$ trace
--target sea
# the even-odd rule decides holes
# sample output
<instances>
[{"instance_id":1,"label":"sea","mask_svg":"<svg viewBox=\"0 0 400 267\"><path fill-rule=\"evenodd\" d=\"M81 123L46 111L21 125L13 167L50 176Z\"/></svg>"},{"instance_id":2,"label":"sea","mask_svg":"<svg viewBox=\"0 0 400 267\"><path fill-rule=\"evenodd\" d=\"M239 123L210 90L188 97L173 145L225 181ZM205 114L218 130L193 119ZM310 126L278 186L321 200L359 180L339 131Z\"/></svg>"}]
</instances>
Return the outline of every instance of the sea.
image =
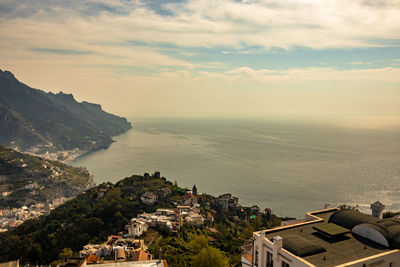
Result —
<instances>
[{"instance_id":1,"label":"sea","mask_svg":"<svg viewBox=\"0 0 400 267\"><path fill-rule=\"evenodd\" d=\"M303 217L306 212L323 209L326 203L332 207L343 204L358 207L361 211L370 212L369 205L378 200L386 205L386 210L400 211L400 128L360 128L329 125L325 123L312 123L293 120L232 119L140 118L128 118L132 122L133 128L124 134L114 137L115 142L108 148L82 155L70 163L74 166L84 166L94 173L94 182L98 184L107 181L114 182L134 174L153 173L160 170L161 175L183 187L192 188L194 184L199 191L217 196L228 192L239 198L239 202L245 206L258 205L261 209L270 208L277 216Z\"/></svg>"}]
</instances>

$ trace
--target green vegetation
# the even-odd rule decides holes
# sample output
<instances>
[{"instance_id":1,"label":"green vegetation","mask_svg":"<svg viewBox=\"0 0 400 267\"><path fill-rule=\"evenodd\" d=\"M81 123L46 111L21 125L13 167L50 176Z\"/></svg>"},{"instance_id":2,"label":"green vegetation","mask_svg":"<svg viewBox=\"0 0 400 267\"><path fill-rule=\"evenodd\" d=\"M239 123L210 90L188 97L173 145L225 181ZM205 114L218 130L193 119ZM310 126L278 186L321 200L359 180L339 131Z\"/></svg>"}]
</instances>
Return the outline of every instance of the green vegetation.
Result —
<instances>
[{"instance_id":1,"label":"green vegetation","mask_svg":"<svg viewBox=\"0 0 400 267\"><path fill-rule=\"evenodd\" d=\"M237 225L225 221L212 226L218 231L214 233L207 232L207 226L203 229L192 227L185 225L178 234L170 236L165 236L157 242L153 242L149 249L152 254L158 257L160 247L162 250L162 254L170 266L227 266L223 264L218 265L217 263L209 265L195 265L194 262L198 261L202 262L204 254L209 253L216 254L217 262L227 262L234 266L240 266L240 259L241 247L246 239L251 238L253 231L257 230L255 226L254 222L244 223ZM214 249L209 249L210 246Z\"/></svg>"},{"instance_id":2,"label":"green vegetation","mask_svg":"<svg viewBox=\"0 0 400 267\"><path fill-rule=\"evenodd\" d=\"M115 184L103 184L91 189L52 211L50 215L27 221L14 230L0 235L0 261L20 259L21 263L44 264L55 262L71 254L75 255L86 243L97 243L104 242L108 235L115 234L122 231L131 218L142 212L153 212L158 208L175 208L173 201L181 198L185 191L162 178L154 178L150 176L133 176L125 179ZM159 257L160 247L162 252L162 257L167 260L169 266L209 266L210 262L214 266L240 265L240 251L244 241L251 237L253 230L279 225L280 221L277 217L271 214L265 215L258 215L252 220L247 219L249 214L245 211L239 221L232 222L230 212L214 222L212 226L216 230L210 231L208 224L203 228L198 228L184 224L179 233L168 233L152 230L144 234L143 238L150 244L149 249L155 258ZM151 191L166 187L172 189L172 195L162 202L157 202L153 205L143 205L138 198L146 191ZM108 188L103 198L99 197L98 193L100 188ZM204 195L205 201L213 201L214 197L209 195ZM202 205L201 210L205 210Z\"/></svg>"},{"instance_id":3,"label":"green vegetation","mask_svg":"<svg viewBox=\"0 0 400 267\"><path fill-rule=\"evenodd\" d=\"M383 213L383 219L390 218L392 218L398 215L400 215L400 212L397 212L387 211Z\"/></svg>"},{"instance_id":4,"label":"green vegetation","mask_svg":"<svg viewBox=\"0 0 400 267\"><path fill-rule=\"evenodd\" d=\"M214 266L218 267L222 267L229 266L228 260L221 252L221 251L215 248L210 246L205 246L207 247L202 248L196 256L194 256L193 262L193 266L202 267Z\"/></svg>"},{"instance_id":5,"label":"green vegetation","mask_svg":"<svg viewBox=\"0 0 400 267\"><path fill-rule=\"evenodd\" d=\"M58 94L49 93L36 89L31 88L17 80L11 72L0 70L0 144L14 148L18 147L22 152L35 147L33 152L42 154L47 151L52 152L71 150L78 148L82 151L88 151L106 147L113 142L111 136L120 134L131 128L131 124L126 119L104 112L99 105L85 102L78 103L71 94L65 94L61 92Z\"/></svg>"},{"instance_id":6,"label":"green vegetation","mask_svg":"<svg viewBox=\"0 0 400 267\"><path fill-rule=\"evenodd\" d=\"M357 206L352 206L345 204L343 204L339 206L339 209L342 210L352 210L359 211L359 209L357 208L360 208L356 205Z\"/></svg>"},{"instance_id":7,"label":"green vegetation","mask_svg":"<svg viewBox=\"0 0 400 267\"><path fill-rule=\"evenodd\" d=\"M60 253L66 252L63 249L68 248L75 252L81 250L82 246L90 242L95 243L105 241L108 235L115 234L123 230L129 219L135 216L140 212L151 212L160 207L173 207L167 202L151 206L142 205L136 198L147 189L167 187L173 188L172 184L161 179L146 179L141 176L134 176L123 180L114 185L109 185L109 189L103 198L98 198L98 190L102 185L91 189L53 210L50 215L27 221L13 231L0 235L0 261L4 261L21 258L21 262L27 262L37 264L48 264L59 259Z\"/></svg>"},{"instance_id":8,"label":"green vegetation","mask_svg":"<svg viewBox=\"0 0 400 267\"><path fill-rule=\"evenodd\" d=\"M17 152L17 151L0 146L0 192L13 192L9 195L0 199L0 208L10 207L10 208L33 204L36 202L45 202L52 199L62 197L72 197L89 188L92 184L92 175L84 168L75 168L56 161L52 161L29 155Z\"/></svg>"}]
</instances>

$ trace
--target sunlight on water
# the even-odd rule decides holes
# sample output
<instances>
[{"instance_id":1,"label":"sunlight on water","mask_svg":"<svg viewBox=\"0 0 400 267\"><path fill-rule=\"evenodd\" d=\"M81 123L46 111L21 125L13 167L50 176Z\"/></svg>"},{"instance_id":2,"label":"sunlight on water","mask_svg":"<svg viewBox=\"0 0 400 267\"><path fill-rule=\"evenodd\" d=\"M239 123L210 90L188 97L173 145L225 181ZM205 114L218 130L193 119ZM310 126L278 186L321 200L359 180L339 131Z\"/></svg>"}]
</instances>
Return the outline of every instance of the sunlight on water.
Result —
<instances>
[{"instance_id":1,"label":"sunlight on water","mask_svg":"<svg viewBox=\"0 0 400 267\"><path fill-rule=\"evenodd\" d=\"M400 130L354 129L328 127L308 124L242 120L160 119L133 120L133 129L125 134L115 137L116 142L107 149L84 155L71 163L75 166L84 166L93 171L97 184L106 181L115 181L133 174L151 173L158 170L171 181L177 180L180 186L191 188L195 183L199 191L216 195L229 192L239 197L241 203L245 205L257 204L262 208L271 207L277 215L302 217L306 211L321 209L325 203L357 205L364 211L368 211L370 203L379 200L384 203L389 210L400 210L400 197L397 193L400 189Z\"/></svg>"}]
</instances>

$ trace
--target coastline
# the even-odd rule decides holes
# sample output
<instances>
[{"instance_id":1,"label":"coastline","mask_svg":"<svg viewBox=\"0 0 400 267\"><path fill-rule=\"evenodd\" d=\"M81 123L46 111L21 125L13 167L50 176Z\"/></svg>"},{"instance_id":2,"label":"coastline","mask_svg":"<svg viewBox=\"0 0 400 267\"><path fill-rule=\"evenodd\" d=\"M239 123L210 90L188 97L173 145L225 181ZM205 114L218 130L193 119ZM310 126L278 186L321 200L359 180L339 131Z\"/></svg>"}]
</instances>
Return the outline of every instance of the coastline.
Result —
<instances>
[{"instance_id":1,"label":"coastline","mask_svg":"<svg viewBox=\"0 0 400 267\"><path fill-rule=\"evenodd\" d=\"M195 184L198 188L215 195L229 192L237 196L244 205L254 204L271 209L281 216L303 216L305 211L318 209L326 203L333 205L346 204L359 207L363 210L368 208L367 204L379 199L389 210L400 210L398 202L399 197L395 193L398 189L398 148L392 145L398 138L398 132L353 130L345 131L341 128L296 124L283 124L271 122L196 120L187 120L135 119L135 129L115 138L116 142L109 149L87 154L73 161L72 166L85 166L93 172L97 184L107 181L116 182L123 177L157 170L184 187ZM343 153L338 151L362 152L362 154ZM374 182L379 178L384 182L382 186Z\"/></svg>"},{"instance_id":2,"label":"coastline","mask_svg":"<svg viewBox=\"0 0 400 267\"><path fill-rule=\"evenodd\" d=\"M102 150L107 150L113 143L117 142L116 140L112 139L112 141L108 144L104 146L97 148L89 150L82 150L84 151L78 150L81 152L70 155L66 158L61 161L61 162L65 164L69 164L76 159L82 156L88 155L91 153L96 152ZM123 132L120 133L120 134L112 136L112 138L115 137L122 135L133 129L132 125L131 127ZM63 151L60 151L60 152L64 152ZM65 152L67 152L68 151L64 151Z\"/></svg>"},{"instance_id":3,"label":"coastline","mask_svg":"<svg viewBox=\"0 0 400 267\"><path fill-rule=\"evenodd\" d=\"M58 161L65 164L69 164L73 161L79 157L104 149L104 150L109 148L111 144L112 144L117 141L112 138L121 135L127 132L133 128L130 122L129 121L130 126L131 127L122 132L117 135L111 136L111 142L98 147L86 150L82 150L78 148L77 148L70 150L62 150L51 152L46 151L45 153L35 153L35 147L33 147L28 150L19 152L24 153L31 155L36 156L50 160L57 161Z\"/></svg>"}]
</instances>

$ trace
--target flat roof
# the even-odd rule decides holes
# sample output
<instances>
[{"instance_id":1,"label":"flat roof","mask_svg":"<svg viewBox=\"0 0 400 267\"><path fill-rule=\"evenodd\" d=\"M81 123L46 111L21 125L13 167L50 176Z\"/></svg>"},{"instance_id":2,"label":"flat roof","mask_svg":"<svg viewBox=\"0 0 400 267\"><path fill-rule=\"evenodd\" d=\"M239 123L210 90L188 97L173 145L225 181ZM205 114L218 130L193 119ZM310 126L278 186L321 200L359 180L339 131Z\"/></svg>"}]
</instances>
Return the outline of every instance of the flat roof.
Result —
<instances>
[{"instance_id":1,"label":"flat roof","mask_svg":"<svg viewBox=\"0 0 400 267\"><path fill-rule=\"evenodd\" d=\"M318 231L318 233L319 233L324 235L330 238L335 238L343 236L343 235L352 232L348 229L333 223L321 223L317 225L312 228Z\"/></svg>"},{"instance_id":2,"label":"flat roof","mask_svg":"<svg viewBox=\"0 0 400 267\"><path fill-rule=\"evenodd\" d=\"M95 264L90 264L90 266L95 267L168 267L166 261L164 260L149 260L147 261L133 261L115 262L111 262Z\"/></svg>"},{"instance_id":3,"label":"flat roof","mask_svg":"<svg viewBox=\"0 0 400 267\"><path fill-rule=\"evenodd\" d=\"M266 238L272 240L272 238L279 235L283 238L283 242L285 242L285 237L289 238L294 235L297 235L305 239L318 246L322 247L327 251L308 256L300 257L304 260L316 266L324 266L328 267L338 265L383 253L392 250L363 238L354 235L350 232L344 234L339 238L332 239L319 233L314 227L320 227L328 222L329 217L337 210L328 210L319 212L309 213L322 219L313 223L307 222L294 225L290 225L286 227L280 227L276 229L270 229L265 231Z\"/></svg>"}]
</instances>

